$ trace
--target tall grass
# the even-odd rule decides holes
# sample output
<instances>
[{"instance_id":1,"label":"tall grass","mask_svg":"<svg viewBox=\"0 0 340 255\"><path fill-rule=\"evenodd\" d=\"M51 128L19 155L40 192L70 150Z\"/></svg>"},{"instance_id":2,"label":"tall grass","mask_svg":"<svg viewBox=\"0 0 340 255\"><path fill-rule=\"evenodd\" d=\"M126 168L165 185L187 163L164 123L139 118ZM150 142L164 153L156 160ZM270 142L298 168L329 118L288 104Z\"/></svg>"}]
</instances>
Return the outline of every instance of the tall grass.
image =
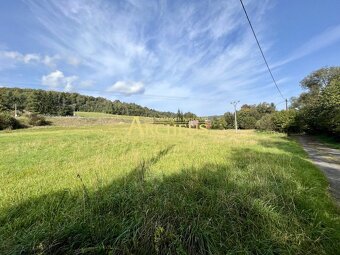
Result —
<instances>
[{"instance_id":1,"label":"tall grass","mask_svg":"<svg viewBox=\"0 0 340 255\"><path fill-rule=\"evenodd\" d=\"M306 155L297 143L280 134L262 134L251 131L238 132L230 131L211 131L147 125L142 129L129 129L129 125L107 125L101 126L67 127L53 127L0 133L0 254L38 253L42 254L335 254L339 251L340 235L339 211L332 202L327 191L327 183L324 176L306 159Z\"/></svg>"}]
</instances>

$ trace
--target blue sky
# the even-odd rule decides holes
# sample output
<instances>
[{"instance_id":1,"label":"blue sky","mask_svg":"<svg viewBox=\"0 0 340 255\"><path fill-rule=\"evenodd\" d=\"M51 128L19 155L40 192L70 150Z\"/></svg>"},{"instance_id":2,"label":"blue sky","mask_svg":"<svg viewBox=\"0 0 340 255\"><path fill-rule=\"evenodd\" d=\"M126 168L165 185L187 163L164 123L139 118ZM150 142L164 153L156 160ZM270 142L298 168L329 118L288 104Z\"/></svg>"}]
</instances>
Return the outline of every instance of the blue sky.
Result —
<instances>
[{"instance_id":1,"label":"blue sky","mask_svg":"<svg viewBox=\"0 0 340 255\"><path fill-rule=\"evenodd\" d=\"M243 12L239 0L194 0L190 1L178 0L165 1L111 0L2 0L0 4L0 86L39 88L63 91L73 91L85 94L136 103L157 109L175 111L179 108L184 111L191 111L200 115L209 115L220 114L232 109L230 101L239 100L243 103L253 104L265 101L278 103L278 108L284 108L283 101L271 80ZM302 0L296 1L262 0L244 0L245 5L273 73L284 96L288 98L300 94L299 81L310 72L324 66L340 65L340 0Z\"/></svg>"}]
</instances>

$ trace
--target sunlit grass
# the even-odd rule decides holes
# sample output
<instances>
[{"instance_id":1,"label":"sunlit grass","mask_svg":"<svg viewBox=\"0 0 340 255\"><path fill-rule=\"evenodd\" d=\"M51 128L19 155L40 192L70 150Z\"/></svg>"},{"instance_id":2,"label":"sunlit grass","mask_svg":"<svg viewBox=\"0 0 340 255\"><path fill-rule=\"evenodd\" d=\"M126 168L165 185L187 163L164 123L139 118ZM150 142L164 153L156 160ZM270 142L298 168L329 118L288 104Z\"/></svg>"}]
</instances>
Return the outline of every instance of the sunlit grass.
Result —
<instances>
[{"instance_id":1,"label":"sunlit grass","mask_svg":"<svg viewBox=\"0 0 340 255\"><path fill-rule=\"evenodd\" d=\"M306 155L297 143L279 134L265 134L252 131L210 131L150 125L135 126L131 129L129 124L109 124L100 126L64 127L53 127L0 132L0 254L35 253L79 253L96 254L100 253L135 254L214 254L239 253L336 254L340 241L339 215L327 192L327 183L323 175L306 160Z\"/></svg>"},{"instance_id":2,"label":"sunlit grass","mask_svg":"<svg viewBox=\"0 0 340 255\"><path fill-rule=\"evenodd\" d=\"M100 126L116 124L125 124L130 123L137 119L142 123L153 123L154 119L150 117L131 116L121 115L117 115L95 112L76 112L75 115L77 116L70 116L62 117L58 116L52 117L47 117L47 119L52 125L57 126L70 127L93 126Z\"/></svg>"},{"instance_id":3,"label":"sunlit grass","mask_svg":"<svg viewBox=\"0 0 340 255\"><path fill-rule=\"evenodd\" d=\"M78 111L74 113L76 114L75 115L80 117L95 118L114 118L120 120L131 120L136 117L137 117L141 120L153 121L153 118L151 117L136 116L120 115L112 114L97 112L82 112Z\"/></svg>"}]
</instances>

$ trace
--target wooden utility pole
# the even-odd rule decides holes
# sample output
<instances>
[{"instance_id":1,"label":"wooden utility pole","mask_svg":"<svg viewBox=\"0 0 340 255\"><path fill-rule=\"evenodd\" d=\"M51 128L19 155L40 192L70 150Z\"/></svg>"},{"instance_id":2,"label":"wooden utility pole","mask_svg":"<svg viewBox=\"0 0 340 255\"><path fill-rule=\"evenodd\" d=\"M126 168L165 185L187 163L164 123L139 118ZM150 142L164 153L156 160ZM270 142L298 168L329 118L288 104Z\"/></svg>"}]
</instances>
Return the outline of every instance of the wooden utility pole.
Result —
<instances>
[{"instance_id":1,"label":"wooden utility pole","mask_svg":"<svg viewBox=\"0 0 340 255\"><path fill-rule=\"evenodd\" d=\"M286 107L286 112L288 109L288 101L289 100L285 99Z\"/></svg>"},{"instance_id":2,"label":"wooden utility pole","mask_svg":"<svg viewBox=\"0 0 340 255\"><path fill-rule=\"evenodd\" d=\"M238 127L237 124L237 104L241 101L234 101L230 103L234 106L234 115L235 119L234 121L235 131L237 132Z\"/></svg>"}]
</instances>

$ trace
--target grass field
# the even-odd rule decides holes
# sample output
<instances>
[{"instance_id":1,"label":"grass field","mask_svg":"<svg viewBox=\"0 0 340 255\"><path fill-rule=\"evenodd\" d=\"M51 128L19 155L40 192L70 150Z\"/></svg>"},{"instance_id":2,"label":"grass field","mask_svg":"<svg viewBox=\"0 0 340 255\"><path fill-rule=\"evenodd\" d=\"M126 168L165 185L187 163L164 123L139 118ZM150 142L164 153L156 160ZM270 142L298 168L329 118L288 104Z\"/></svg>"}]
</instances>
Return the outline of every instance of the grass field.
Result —
<instances>
[{"instance_id":1,"label":"grass field","mask_svg":"<svg viewBox=\"0 0 340 255\"><path fill-rule=\"evenodd\" d=\"M77 111L79 112L75 112L75 115L79 117L92 118L113 118L119 120L133 120L136 116L118 115L104 113L96 112L83 112ZM149 117L138 116L138 118L140 121L149 122L153 122L153 119L155 118Z\"/></svg>"},{"instance_id":2,"label":"grass field","mask_svg":"<svg viewBox=\"0 0 340 255\"><path fill-rule=\"evenodd\" d=\"M141 123L151 123L155 120L150 117L139 117L133 116L117 115L95 112L76 112L76 117L71 116L63 117L47 117L47 120L54 126L72 127L87 126L98 126L118 124L127 124L132 123L134 119L138 118Z\"/></svg>"},{"instance_id":3,"label":"grass field","mask_svg":"<svg viewBox=\"0 0 340 255\"><path fill-rule=\"evenodd\" d=\"M149 125L142 125L141 130L136 126L130 129L128 124L110 124L76 127L52 127L0 132L0 254L229 254L338 254L340 241L340 224L339 211L332 202L327 192L326 178L308 161L305 153L296 142L280 134L268 134L251 131L211 131Z\"/></svg>"}]
</instances>

